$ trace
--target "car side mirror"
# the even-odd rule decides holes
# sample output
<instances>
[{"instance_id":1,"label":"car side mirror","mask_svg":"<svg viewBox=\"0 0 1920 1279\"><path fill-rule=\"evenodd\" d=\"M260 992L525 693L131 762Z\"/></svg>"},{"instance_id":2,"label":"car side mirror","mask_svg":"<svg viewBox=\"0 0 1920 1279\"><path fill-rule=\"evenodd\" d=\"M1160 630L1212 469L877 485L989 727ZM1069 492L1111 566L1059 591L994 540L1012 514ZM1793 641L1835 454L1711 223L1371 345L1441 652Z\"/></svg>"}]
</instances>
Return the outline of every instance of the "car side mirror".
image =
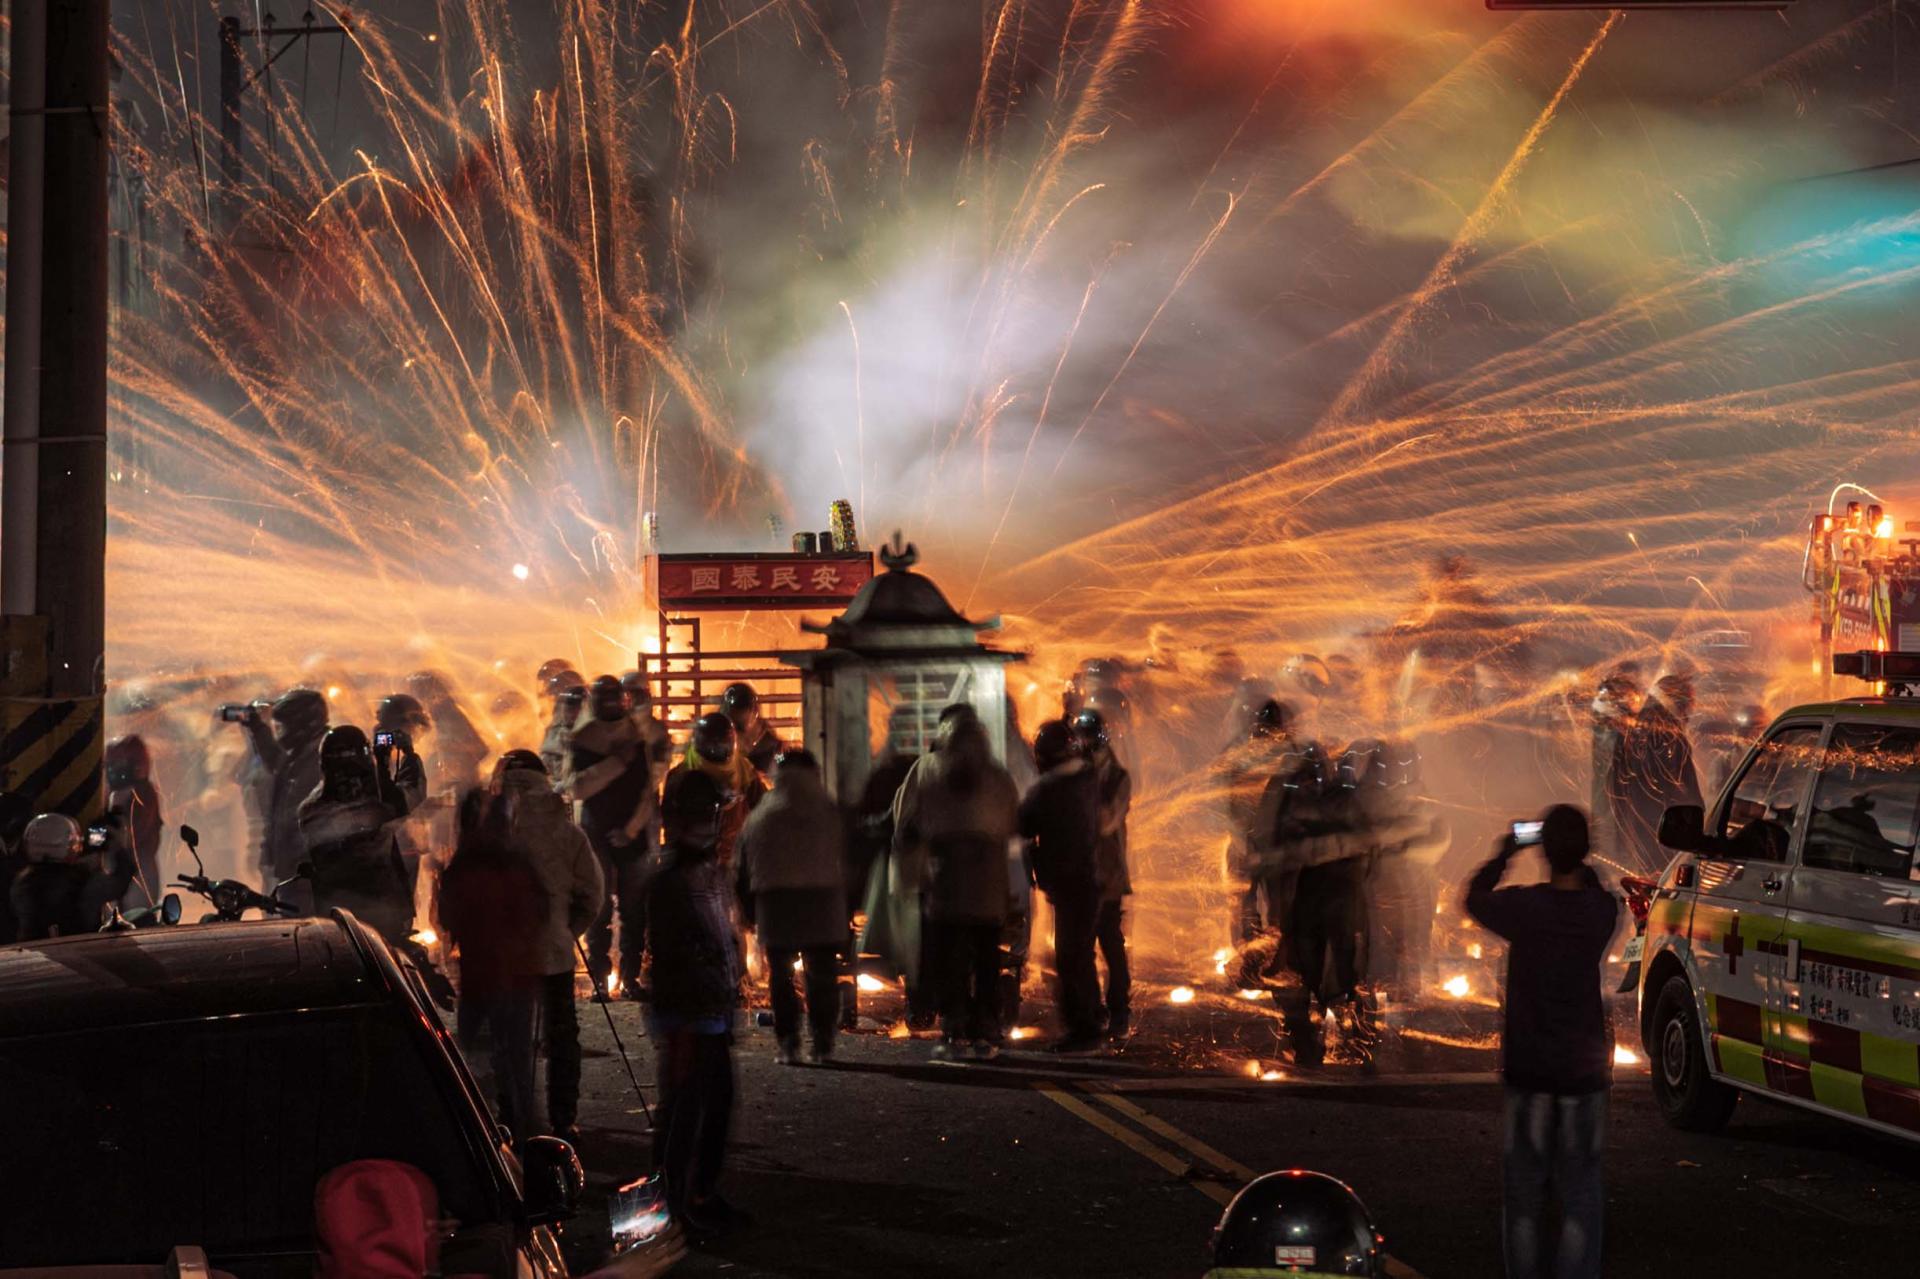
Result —
<instances>
[{"instance_id":1,"label":"car side mirror","mask_svg":"<svg viewBox=\"0 0 1920 1279\"><path fill-rule=\"evenodd\" d=\"M1669 849L1682 852L1697 852L1704 846L1704 807L1696 805L1680 805L1667 808L1663 814L1657 837L1659 844Z\"/></svg>"},{"instance_id":2,"label":"car side mirror","mask_svg":"<svg viewBox=\"0 0 1920 1279\"><path fill-rule=\"evenodd\" d=\"M556 1225L576 1215L585 1187L584 1169L571 1143L549 1135L526 1138L521 1153L523 1172L523 1215L528 1225Z\"/></svg>"}]
</instances>

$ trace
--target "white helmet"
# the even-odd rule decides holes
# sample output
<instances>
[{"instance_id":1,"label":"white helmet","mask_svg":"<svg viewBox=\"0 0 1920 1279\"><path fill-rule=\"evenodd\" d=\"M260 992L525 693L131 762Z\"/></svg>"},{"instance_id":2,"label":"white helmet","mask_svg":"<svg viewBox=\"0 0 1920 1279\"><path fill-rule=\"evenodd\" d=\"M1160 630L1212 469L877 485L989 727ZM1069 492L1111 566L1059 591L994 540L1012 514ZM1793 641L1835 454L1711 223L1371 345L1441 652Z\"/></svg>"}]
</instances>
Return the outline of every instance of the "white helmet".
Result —
<instances>
[{"instance_id":1,"label":"white helmet","mask_svg":"<svg viewBox=\"0 0 1920 1279\"><path fill-rule=\"evenodd\" d=\"M71 861L80 854L82 846L81 826L72 818L63 814L47 813L35 817L26 825L22 839L22 846L28 860L34 863Z\"/></svg>"}]
</instances>

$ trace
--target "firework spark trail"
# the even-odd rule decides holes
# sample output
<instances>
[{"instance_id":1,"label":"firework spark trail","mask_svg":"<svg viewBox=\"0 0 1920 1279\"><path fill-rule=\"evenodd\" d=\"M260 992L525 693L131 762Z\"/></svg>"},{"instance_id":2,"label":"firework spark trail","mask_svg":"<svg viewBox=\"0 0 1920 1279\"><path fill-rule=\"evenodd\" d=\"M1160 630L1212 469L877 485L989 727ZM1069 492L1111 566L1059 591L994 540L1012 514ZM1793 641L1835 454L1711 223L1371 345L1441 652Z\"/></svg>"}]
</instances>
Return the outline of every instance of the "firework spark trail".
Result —
<instances>
[{"instance_id":1,"label":"firework spark trail","mask_svg":"<svg viewBox=\"0 0 1920 1279\"><path fill-rule=\"evenodd\" d=\"M1516 177L1526 165L1569 94L1623 16L1617 12L1607 17L1572 65L1560 85L1540 111L1480 201L1421 285L1410 294L1406 304L1372 355L1334 399L1320 420L1338 422L1350 418L1356 406L1382 379L1419 320L1442 291L1450 287L1461 262L1480 242L1505 204Z\"/></svg>"}]
</instances>

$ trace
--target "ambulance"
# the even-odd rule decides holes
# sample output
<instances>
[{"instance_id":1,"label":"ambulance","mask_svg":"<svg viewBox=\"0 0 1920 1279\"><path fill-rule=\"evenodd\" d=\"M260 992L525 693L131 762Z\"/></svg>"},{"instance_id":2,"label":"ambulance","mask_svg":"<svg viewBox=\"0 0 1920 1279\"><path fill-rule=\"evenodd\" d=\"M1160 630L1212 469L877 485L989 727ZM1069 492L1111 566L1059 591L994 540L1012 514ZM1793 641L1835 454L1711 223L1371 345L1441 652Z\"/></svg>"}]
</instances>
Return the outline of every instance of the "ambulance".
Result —
<instances>
[{"instance_id":1,"label":"ambulance","mask_svg":"<svg viewBox=\"0 0 1920 1279\"><path fill-rule=\"evenodd\" d=\"M1686 1130L1712 1130L1725 1123L1743 1091L1820 1111L1892 1135L1920 1140L1920 871L1914 853L1920 826L1920 651L1869 651L1833 656L1833 672L1871 681L1878 695L1798 707L1778 717L1740 763L1712 806L1668 809L1659 837L1676 854L1651 892L1643 933L1626 956L1639 962L1638 1016L1656 1098L1669 1123Z\"/></svg>"}]
</instances>

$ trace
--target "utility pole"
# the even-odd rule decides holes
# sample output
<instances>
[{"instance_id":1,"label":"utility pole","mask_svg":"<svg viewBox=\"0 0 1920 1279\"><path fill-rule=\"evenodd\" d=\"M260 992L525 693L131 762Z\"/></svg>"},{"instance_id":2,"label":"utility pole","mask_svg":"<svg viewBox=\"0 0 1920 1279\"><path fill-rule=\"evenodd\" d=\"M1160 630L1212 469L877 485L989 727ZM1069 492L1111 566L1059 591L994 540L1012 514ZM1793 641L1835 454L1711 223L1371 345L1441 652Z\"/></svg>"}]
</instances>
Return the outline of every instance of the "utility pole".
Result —
<instances>
[{"instance_id":1,"label":"utility pole","mask_svg":"<svg viewBox=\"0 0 1920 1279\"><path fill-rule=\"evenodd\" d=\"M222 229L231 233L237 223L242 206L244 101L247 90L263 77L269 75L274 64L300 42L319 35L349 35L345 7L339 9L339 22L320 23L309 8L298 26L279 26L269 10L254 27L243 27L240 17L226 16L219 19L220 167L222 207ZM243 38L262 42L265 56L260 67L251 70L242 45ZM285 41L275 48L271 45L276 39Z\"/></svg>"},{"instance_id":2,"label":"utility pole","mask_svg":"<svg viewBox=\"0 0 1920 1279\"><path fill-rule=\"evenodd\" d=\"M12 6L6 336L4 406L4 521L0 532L0 787L24 794L40 809L91 819L102 807L108 270L109 0L25 0Z\"/></svg>"}]
</instances>

